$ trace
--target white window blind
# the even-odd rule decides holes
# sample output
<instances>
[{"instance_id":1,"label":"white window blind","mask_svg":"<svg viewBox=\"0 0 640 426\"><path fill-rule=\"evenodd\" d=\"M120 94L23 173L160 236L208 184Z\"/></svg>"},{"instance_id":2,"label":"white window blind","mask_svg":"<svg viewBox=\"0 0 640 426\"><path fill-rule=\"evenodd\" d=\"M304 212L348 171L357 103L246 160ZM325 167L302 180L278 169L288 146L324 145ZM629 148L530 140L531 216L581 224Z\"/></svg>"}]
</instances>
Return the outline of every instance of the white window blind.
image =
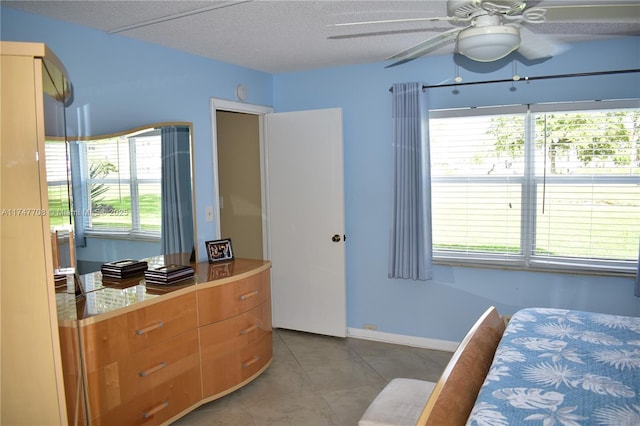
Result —
<instances>
[{"instance_id":1,"label":"white window blind","mask_svg":"<svg viewBox=\"0 0 640 426\"><path fill-rule=\"evenodd\" d=\"M94 141L88 141L84 144L86 148L87 186L88 196L91 214L86 216L86 228L94 230L109 229L128 231L131 227L131 205L129 143L127 137L118 137Z\"/></svg>"},{"instance_id":2,"label":"white window blind","mask_svg":"<svg viewBox=\"0 0 640 426\"><path fill-rule=\"evenodd\" d=\"M532 247L533 261L554 264L559 257L564 263L580 265L585 264L593 267L624 266L624 261L635 263L638 258L638 240L640 236L640 159L638 153L638 132L640 128L640 109L600 109L602 110L546 111L532 113L535 124L535 189L537 206L535 216L535 242Z\"/></svg>"},{"instance_id":3,"label":"white window blind","mask_svg":"<svg viewBox=\"0 0 640 426\"><path fill-rule=\"evenodd\" d=\"M88 231L103 233L122 233L155 236L160 235L161 219L161 198L160 194L161 170L161 147L159 130L148 129L134 134L94 141L88 141L84 143L86 173L88 177L86 197L90 200L91 214L85 217L85 225Z\"/></svg>"},{"instance_id":4,"label":"white window blind","mask_svg":"<svg viewBox=\"0 0 640 426\"><path fill-rule=\"evenodd\" d=\"M434 257L440 259L472 263L493 263L526 267L583 269L622 272L631 271L637 263L640 232L640 159L638 140L640 110L637 103L599 103L522 106L431 112L430 126Z\"/></svg>"},{"instance_id":5,"label":"white window blind","mask_svg":"<svg viewBox=\"0 0 640 426\"><path fill-rule=\"evenodd\" d=\"M134 138L135 152L135 176L137 196L138 201L137 206L139 211L136 217L140 221L133 226L144 232L160 232L161 226L161 174L162 154L160 137L159 133L146 136L138 136Z\"/></svg>"},{"instance_id":6,"label":"white window blind","mask_svg":"<svg viewBox=\"0 0 640 426\"><path fill-rule=\"evenodd\" d=\"M45 143L45 161L48 191L48 204L49 208L48 213L51 226L67 225L72 224L73 217L69 191L68 178L68 160L67 145L64 140L47 140Z\"/></svg>"}]
</instances>

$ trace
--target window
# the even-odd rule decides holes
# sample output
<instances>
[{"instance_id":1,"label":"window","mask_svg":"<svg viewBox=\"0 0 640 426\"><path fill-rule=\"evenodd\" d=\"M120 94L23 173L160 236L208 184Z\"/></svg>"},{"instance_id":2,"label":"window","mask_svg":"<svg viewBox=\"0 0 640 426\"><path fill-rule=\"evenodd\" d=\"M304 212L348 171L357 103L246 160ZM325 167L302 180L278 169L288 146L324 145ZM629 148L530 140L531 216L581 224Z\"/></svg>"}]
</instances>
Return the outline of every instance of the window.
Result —
<instances>
[{"instance_id":1,"label":"window","mask_svg":"<svg viewBox=\"0 0 640 426\"><path fill-rule=\"evenodd\" d=\"M45 158L48 193L48 201L50 222L50 226L54 227L72 224L72 212L68 171L68 156L67 145L64 140L58 140L51 138L45 141Z\"/></svg>"},{"instance_id":2,"label":"window","mask_svg":"<svg viewBox=\"0 0 640 426\"><path fill-rule=\"evenodd\" d=\"M640 233L640 114L637 102L596 102L570 105L561 104L434 111L430 115L430 128L434 259L458 262L506 265L529 268L544 268L614 272L633 272L637 264Z\"/></svg>"},{"instance_id":3,"label":"window","mask_svg":"<svg viewBox=\"0 0 640 426\"><path fill-rule=\"evenodd\" d=\"M112 138L82 142L80 146L83 179L86 184L84 188L85 205L91 213L82 216L86 232L114 235L121 234L154 237L160 237L161 219L161 146L159 129L147 129L136 133Z\"/></svg>"}]
</instances>

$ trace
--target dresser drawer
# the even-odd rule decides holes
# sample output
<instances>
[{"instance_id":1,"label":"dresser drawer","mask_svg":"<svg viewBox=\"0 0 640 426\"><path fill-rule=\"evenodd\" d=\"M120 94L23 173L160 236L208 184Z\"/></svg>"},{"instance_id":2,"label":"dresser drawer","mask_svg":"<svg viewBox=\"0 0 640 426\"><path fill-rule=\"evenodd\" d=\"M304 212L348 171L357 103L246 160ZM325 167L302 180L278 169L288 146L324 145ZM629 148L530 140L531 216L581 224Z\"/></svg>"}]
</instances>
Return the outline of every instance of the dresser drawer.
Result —
<instances>
[{"instance_id":1,"label":"dresser drawer","mask_svg":"<svg viewBox=\"0 0 640 426\"><path fill-rule=\"evenodd\" d=\"M209 359L230 352L237 351L259 340L267 333L271 332L271 303L265 302L249 311L226 320L217 322L200 328L200 344L203 360Z\"/></svg>"},{"instance_id":2,"label":"dresser drawer","mask_svg":"<svg viewBox=\"0 0 640 426\"><path fill-rule=\"evenodd\" d=\"M88 375L88 395L92 418L100 420L96 423L111 424L145 424L151 418L169 418L201 399L201 393L197 330L193 329L161 344L134 354L127 358L104 366Z\"/></svg>"},{"instance_id":3,"label":"dresser drawer","mask_svg":"<svg viewBox=\"0 0 640 426\"><path fill-rule=\"evenodd\" d=\"M259 305L270 298L270 278L269 271L266 270L258 274L237 281L232 283L197 290L199 325L202 326L226 319L232 317L249 310Z\"/></svg>"},{"instance_id":4,"label":"dresser drawer","mask_svg":"<svg viewBox=\"0 0 640 426\"><path fill-rule=\"evenodd\" d=\"M216 345L208 347L201 347L201 362L203 397L209 397L231 389L250 377L266 365L272 358L272 334L270 330L260 334L259 340L235 350L224 352L219 352L212 350Z\"/></svg>"},{"instance_id":5,"label":"dresser drawer","mask_svg":"<svg viewBox=\"0 0 640 426\"><path fill-rule=\"evenodd\" d=\"M237 351L248 345L252 344L260 340L263 336L271 331L271 307L269 301L267 301L249 311L232 318L205 326L200 328L201 357L203 361L230 352Z\"/></svg>"},{"instance_id":6,"label":"dresser drawer","mask_svg":"<svg viewBox=\"0 0 640 426\"><path fill-rule=\"evenodd\" d=\"M196 296L193 292L107 319L81 328L85 358L86 368L89 373L103 366L127 357L186 331L197 327Z\"/></svg>"},{"instance_id":7,"label":"dresser drawer","mask_svg":"<svg viewBox=\"0 0 640 426\"><path fill-rule=\"evenodd\" d=\"M270 332L254 345L247 346L241 350L219 355L206 361L202 360L203 397L206 398L229 390L246 380L256 373L267 364L272 358L272 337Z\"/></svg>"},{"instance_id":8,"label":"dresser drawer","mask_svg":"<svg viewBox=\"0 0 640 426\"><path fill-rule=\"evenodd\" d=\"M124 404L109 412L92 419L92 425L102 425L106 426L121 425L156 425L161 424L201 400L199 376L199 371L194 369L178 377L171 381L160 385L152 391L140 396L126 404Z\"/></svg>"},{"instance_id":9,"label":"dresser drawer","mask_svg":"<svg viewBox=\"0 0 640 426\"><path fill-rule=\"evenodd\" d=\"M245 347L241 352L241 362L240 366L241 380L243 381L248 379L255 374L269 362L272 358L272 339L271 332L254 345Z\"/></svg>"}]
</instances>

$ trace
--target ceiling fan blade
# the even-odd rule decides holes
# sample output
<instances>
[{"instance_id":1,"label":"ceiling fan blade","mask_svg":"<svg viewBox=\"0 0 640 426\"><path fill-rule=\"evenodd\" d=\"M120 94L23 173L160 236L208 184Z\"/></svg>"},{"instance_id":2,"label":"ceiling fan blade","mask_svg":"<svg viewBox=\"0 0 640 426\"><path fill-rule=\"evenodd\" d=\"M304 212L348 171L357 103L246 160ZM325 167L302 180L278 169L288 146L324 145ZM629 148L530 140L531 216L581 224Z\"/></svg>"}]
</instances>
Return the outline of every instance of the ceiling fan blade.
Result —
<instances>
[{"instance_id":1,"label":"ceiling fan blade","mask_svg":"<svg viewBox=\"0 0 640 426\"><path fill-rule=\"evenodd\" d=\"M380 31L374 31L358 33L346 34L340 35L328 36L327 39L334 40L348 39L369 37L397 35L404 34L445 31L445 28L419 28L415 29L390 30Z\"/></svg>"},{"instance_id":2,"label":"ceiling fan blade","mask_svg":"<svg viewBox=\"0 0 640 426\"><path fill-rule=\"evenodd\" d=\"M401 60L385 67L387 68L399 65L408 62L426 54L430 51L434 50L443 44L456 38L458 33L462 30L455 28L421 42L390 57L386 58L388 60L402 58Z\"/></svg>"},{"instance_id":3,"label":"ceiling fan blade","mask_svg":"<svg viewBox=\"0 0 640 426\"><path fill-rule=\"evenodd\" d=\"M520 33L520 45L516 51L529 60L536 60L551 57L560 53L567 49L564 46L543 35L535 34L525 27L518 26Z\"/></svg>"},{"instance_id":4,"label":"ceiling fan blade","mask_svg":"<svg viewBox=\"0 0 640 426\"><path fill-rule=\"evenodd\" d=\"M367 25L386 24L401 23L424 22L435 22L444 21L448 22L465 21L471 20L466 18L452 17L423 17L421 18L411 18L395 19L383 20L365 21L353 22L330 24L327 26L334 27L339 27L354 26Z\"/></svg>"},{"instance_id":5,"label":"ceiling fan blade","mask_svg":"<svg viewBox=\"0 0 640 426\"><path fill-rule=\"evenodd\" d=\"M587 22L591 21L596 22L610 21L615 22L638 22L640 19L640 3L604 4L561 5L554 6L554 5L545 6L541 5L540 8L546 10L545 17L545 22Z\"/></svg>"}]
</instances>

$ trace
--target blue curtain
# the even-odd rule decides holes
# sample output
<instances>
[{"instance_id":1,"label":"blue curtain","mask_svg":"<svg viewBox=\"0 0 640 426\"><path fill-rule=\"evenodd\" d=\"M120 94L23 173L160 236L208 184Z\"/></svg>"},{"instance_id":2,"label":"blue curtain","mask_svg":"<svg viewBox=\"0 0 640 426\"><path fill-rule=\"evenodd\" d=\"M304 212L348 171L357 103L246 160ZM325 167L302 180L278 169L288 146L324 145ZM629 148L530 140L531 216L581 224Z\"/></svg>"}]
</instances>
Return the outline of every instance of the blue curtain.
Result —
<instances>
[{"instance_id":1,"label":"blue curtain","mask_svg":"<svg viewBox=\"0 0 640 426\"><path fill-rule=\"evenodd\" d=\"M161 129L162 161L161 196L162 202L162 246L163 254L182 253L191 253L194 247L191 176L189 127L167 126Z\"/></svg>"},{"instance_id":2,"label":"blue curtain","mask_svg":"<svg viewBox=\"0 0 640 426\"><path fill-rule=\"evenodd\" d=\"M638 262L636 278L635 287L635 296L640 297L640 244L639 242L639 247Z\"/></svg>"},{"instance_id":3,"label":"blue curtain","mask_svg":"<svg viewBox=\"0 0 640 426\"><path fill-rule=\"evenodd\" d=\"M75 213L73 222L74 228L75 245L78 247L86 247L85 224L86 212L90 212L90 201L84 196L86 189L86 180L82 178L79 143L78 141L69 141L70 168L72 199L72 209Z\"/></svg>"},{"instance_id":4,"label":"blue curtain","mask_svg":"<svg viewBox=\"0 0 640 426\"><path fill-rule=\"evenodd\" d=\"M428 116L427 99L421 83L400 83L393 85L392 117L393 121L393 174L392 205L389 262L389 278L398 278L420 280L428 280L432 278L431 193Z\"/></svg>"}]
</instances>

